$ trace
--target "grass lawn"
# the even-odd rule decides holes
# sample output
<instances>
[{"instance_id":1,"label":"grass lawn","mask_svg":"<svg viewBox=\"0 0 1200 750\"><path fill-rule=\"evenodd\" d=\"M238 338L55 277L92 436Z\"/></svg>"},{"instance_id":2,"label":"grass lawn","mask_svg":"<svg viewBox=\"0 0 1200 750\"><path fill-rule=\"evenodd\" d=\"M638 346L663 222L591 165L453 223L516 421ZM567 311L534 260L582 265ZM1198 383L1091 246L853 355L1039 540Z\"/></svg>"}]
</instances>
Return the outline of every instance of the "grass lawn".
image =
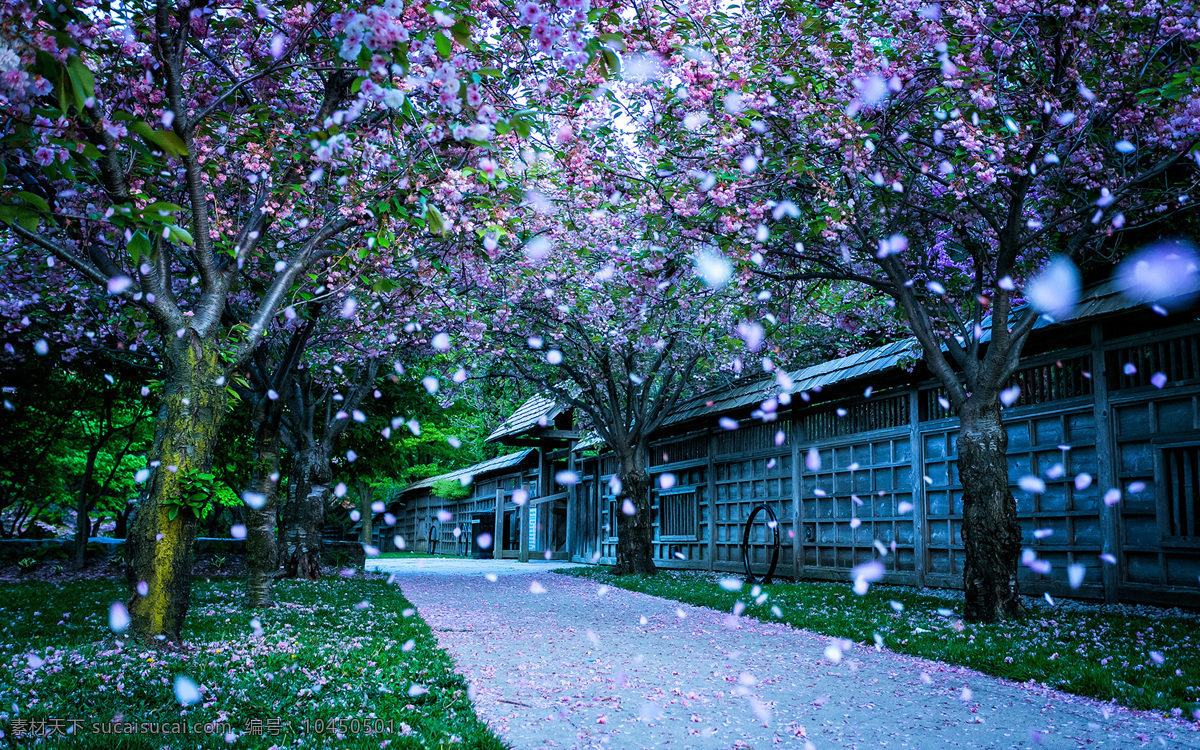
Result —
<instances>
[{"instance_id":1,"label":"grass lawn","mask_svg":"<svg viewBox=\"0 0 1200 750\"><path fill-rule=\"evenodd\" d=\"M849 583L802 582L769 585L758 591L748 586L733 592L720 584L724 580L732 589L735 580L705 573L662 571L656 576L614 576L598 568L575 568L556 572L593 580L600 583L728 612L742 602L747 616L783 622L802 629L867 644L880 643L897 652L965 666L1014 681L1035 681L1072 693L1116 702L1122 705L1200 719L1200 616L1176 611L1063 603L1054 608L1043 602L1032 604L1025 620L986 626L961 621L962 601L904 587L872 586L865 596L854 595Z\"/></svg>"},{"instance_id":2,"label":"grass lawn","mask_svg":"<svg viewBox=\"0 0 1200 750\"><path fill-rule=\"evenodd\" d=\"M397 586L362 576L313 582L280 581L276 587L276 606L259 617L260 634L243 606L241 579L196 579L183 651L163 654L134 646L117 647L108 628L109 603L124 597L124 586L115 581L6 584L0 603L0 729L11 742L18 730L35 722L61 720L64 730L73 718L82 720L71 738L58 733L44 742L52 747L111 748L170 748L231 747L260 748L504 748L474 713L465 683ZM200 725L201 733L113 734L99 732L118 722ZM198 684L201 701L183 709L176 695L177 674Z\"/></svg>"}]
</instances>

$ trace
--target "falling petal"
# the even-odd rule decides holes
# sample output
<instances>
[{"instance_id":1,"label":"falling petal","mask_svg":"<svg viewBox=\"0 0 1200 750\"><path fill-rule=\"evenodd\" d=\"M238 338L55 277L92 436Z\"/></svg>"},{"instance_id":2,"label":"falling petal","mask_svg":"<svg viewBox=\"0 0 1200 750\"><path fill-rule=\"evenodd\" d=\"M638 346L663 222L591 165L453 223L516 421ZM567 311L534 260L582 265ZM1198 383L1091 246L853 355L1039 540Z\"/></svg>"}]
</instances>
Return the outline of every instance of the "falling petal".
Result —
<instances>
[{"instance_id":1,"label":"falling petal","mask_svg":"<svg viewBox=\"0 0 1200 750\"><path fill-rule=\"evenodd\" d=\"M200 702L202 698L197 684L191 679L183 675L176 675L174 682L174 691L176 698L181 705L188 706Z\"/></svg>"},{"instance_id":2,"label":"falling petal","mask_svg":"<svg viewBox=\"0 0 1200 750\"><path fill-rule=\"evenodd\" d=\"M1030 475L1022 476L1018 481L1018 486L1025 491L1035 493L1044 493L1046 489L1045 482L1038 477Z\"/></svg>"},{"instance_id":3,"label":"falling petal","mask_svg":"<svg viewBox=\"0 0 1200 750\"><path fill-rule=\"evenodd\" d=\"M1077 268L1071 260L1062 255L1053 258L1026 286L1025 297L1034 309L1059 321L1066 319L1073 311L1080 295L1081 277Z\"/></svg>"},{"instance_id":4,"label":"falling petal","mask_svg":"<svg viewBox=\"0 0 1200 750\"><path fill-rule=\"evenodd\" d=\"M109 294L114 295L122 294L133 286L133 281L130 277L123 276L115 276L109 279L107 285L107 290Z\"/></svg>"},{"instance_id":5,"label":"falling petal","mask_svg":"<svg viewBox=\"0 0 1200 750\"><path fill-rule=\"evenodd\" d=\"M822 463L820 455L815 447L811 447L806 455L805 462L806 468L810 471L818 471L821 469Z\"/></svg>"},{"instance_id":6,"label":"falling petal","mask_svg":"<svg viewBox=\"0 0 1200 750\"><path fill-rule=\"evenodd\" d=\"M1184 240L1168 240L1153 244L1130 255L1118 268L1116 274L1126 295L1142 303L1162 303L1174 300L1181 308L1200 291L1200 258L1194 245Z\"/></svg>"},{"instance_id":7,"label":"falling petal","mask_svg":"<svg viewBox=\"0 0 1200 750\"><path fill-rule=\"evenodd\" d=\"M733 264L715 249L705 248L696 251L693 256L693 261L698 274L706 285L712 288L719 288L725 286L731 279L733 272Z\"/></svg>"},{"instance_id":8,"label":"falling petal","mask_svg":"<svg viewBox=\"0 0 1200 750\"><path fill-rule=\"evenodd\" d=\"M1075 563L1068 566L1067 570L1069 586L1073 589L1078 589L1082 584L1085 576L1086 570L1085 566L1079 563Z\"/></svg>"},{"instance_id":9,"label":"falling petal","mask_svg":"<svg viewBox=\"0 0 1200 750\"><path fill-rule=\"evenodd\" d=\"M109 626L111 631L116 634L124 632L130 625L131 619L124 604L120 601L111 603L109 615Z\"/></svg>"}]
</instances>

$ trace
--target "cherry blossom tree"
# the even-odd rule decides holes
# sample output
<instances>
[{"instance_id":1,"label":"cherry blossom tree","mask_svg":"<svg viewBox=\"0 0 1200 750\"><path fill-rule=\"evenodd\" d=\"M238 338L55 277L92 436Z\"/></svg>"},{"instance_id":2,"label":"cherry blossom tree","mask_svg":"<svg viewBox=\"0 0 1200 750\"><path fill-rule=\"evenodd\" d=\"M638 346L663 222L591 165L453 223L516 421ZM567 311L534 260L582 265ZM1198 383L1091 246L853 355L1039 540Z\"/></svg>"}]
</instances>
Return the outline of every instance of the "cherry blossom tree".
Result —
<instances>
[{"instance_id":1,"label":"cherry blossom tree","mask_svg":"<svg viewBox=\"0 0 1200 750\"><path fill-rule=\"evenodd\" d=\"M730 379L743 367L739 354L754 357L753 368L774 366L762 357L764 332L759 301L714 248L696 246L694 256L681 261L677 253L641 237L645 228L606 198L619 198L613 188L570 169L570 147L562 171L542 165L543 176L527 181L529 209L524 227L501 237L488 234L478 246L492 261L452 280L457 296L471 299L454 334L479 343L486 355L473 369L534 384L540 392L577 411L584 425L595 431L617 458L618 472L611 486L620 506L616 573L650 573L656 570L652 557L651 480L647 470L650 441L680 401L718 378ZM533 167L518 158L501 168L517 173ZM459 348L448 336L441 346Z\"/></svg>"},{"instance_id":2,"label":"cherry blossom tree","mask_svg":"<svg viewBox=\"0 0 1200 750\"><path fill-rule=\"evenodd\" d=\"M523 75L549 82L584 68L601 53L599 42L582 31L592 15L609 13L579 0L544 9L530 2L519 10L506 3L448 4L438 10L391 0L356 11L334 13L322 5L294 0L246 5L197 0L111 3L85 0L65 5L13 2L0 6L0 112L4 125L0 218L7 227L5 241L15 252L45 256L70 269L84 294L103 295L118 313L141 327L166 369L149 485L130 534L132 627L140 637L179 640L189 602L191 549L198 505L206 503L213 441L226 411L228 378L248 361L277 316L304 293L312 270L342 263L369 270L413 249L391 238L445 230L449 220L437 204L445 194L502 196L503 188L447 171L476 153L527 134L537 125L535 107L562 89L519 94ZM450 192L440 187L447 178L459 184ZM231 299L249 314L232 315Z\"/></svg>"},{"instance_id":3,"label":"cherry blossom tree","mask_svg":"<svg viewBox=\"0 0 1200 750\"><path fill-rule=\"evenodd\" d=\"M663 11L650 22L655 31L625 55L638 63L623 96L614 99L652 146L658 227L709 240L770 276L783 279L849 281L890 297L922 348L924 362L945 389L947 405L959 417L958 472L964 491L965 584L969 618L993 621L1019 612L1016 578L1020 538L1006 464L1002 405L1014 394L1006 388L1030 332L1042 316L1058 321L1069 315L1080 288L1078 265L1111 264L1140 238L1152 239L1163 219L1191 209L1195 192L1200 100L1195 87L1200 16L1193 5L1136 1L1117 6L1040 1L966 3L889 0L869 3L764 1L733 10L702 6Z\"/></svg>"}]
</instances>

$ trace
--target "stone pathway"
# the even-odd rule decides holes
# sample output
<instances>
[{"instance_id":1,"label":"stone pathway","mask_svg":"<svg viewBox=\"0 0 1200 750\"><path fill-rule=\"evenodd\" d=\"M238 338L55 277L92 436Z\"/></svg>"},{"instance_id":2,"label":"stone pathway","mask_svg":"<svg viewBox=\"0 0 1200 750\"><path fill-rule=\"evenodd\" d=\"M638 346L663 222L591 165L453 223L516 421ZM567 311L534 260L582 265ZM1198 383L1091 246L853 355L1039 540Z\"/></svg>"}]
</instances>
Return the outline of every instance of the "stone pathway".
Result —
<instances>
[{"instance_id":1,"label":"stone pathway","mask_svg":"<svg viewBox=\"0 0 1200 750\"><path fill-rule=\"evenodd\" d=\"M480 716L514 748L925 748L1200 748L1196 725L1122 709L1036 686L1016 684L961 668L846 643L840 658L829 637L596 584L543 569L533 574L511 570L509 562L477 561L454 572L429 560L424 570L405 560L396 580L467 677Z\"/></svg>"}]
</instances>

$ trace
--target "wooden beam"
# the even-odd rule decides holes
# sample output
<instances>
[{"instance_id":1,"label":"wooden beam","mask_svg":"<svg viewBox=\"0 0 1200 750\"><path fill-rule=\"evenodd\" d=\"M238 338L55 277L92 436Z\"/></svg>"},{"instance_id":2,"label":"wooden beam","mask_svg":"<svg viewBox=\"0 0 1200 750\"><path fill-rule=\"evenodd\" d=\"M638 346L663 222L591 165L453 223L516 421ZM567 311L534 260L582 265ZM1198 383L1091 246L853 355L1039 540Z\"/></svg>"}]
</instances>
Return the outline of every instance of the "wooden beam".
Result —
<instances>
[{"instance_id":1,"label":"wooden beam","mask_svg":"<svg viewBox=\"0 0 1200 750\"><path fill-rule=\"evenodd\" d=\"M566 559L571 560L576 550L576 539L578 524L576 516L578 512L579 483L577 482L568 488L565 543ZM577 469L574 454L569 454L568 459L568 469L578 475L582 472L581 468Z\"/></svg>"},{"instance_id":2,"label":"wooden beam","mask_svg":"<svg viewBox=\"0 0 1200 750\"><path fill-rule=\"evenodd\" d=\"M924 588L927 546L926 537L926 504L924 498L925 483L923 469L921 435L919 427L919 387L914 387L910 390L909 401L910 439L911 443L911 472L914 536L914 563L917 585Z\"/></svg>"},{"instance_id":3,"label":"wooden beam","mask_svg":"<svg viewBox=\"0 0 1200 750\"><path fill-rule=\"evenodd\" d=\"M529 558L529 520L530 515L529 510L531 505L528 499L517 511L519 519L518 527L519 531L518 550L518 560L521 562L528 562Z\"/></svg>"},{"instance_id":4,"label":"wooden beam","mask_svg":"<svg viewBox=\"0 0 1200 750\"><path fill-rule=\"evenodd\" d=\"M707 566L710 571L714 570L717 504L714 456L716 452L716 440L715 433L709 428L708 433L708 442L706 473L708 501L708 527Z\"/></svg>"},{"instance_id":5,"label":"wooden beam","mask_svg":"<svg viewBox=\"0 0 1200 750\"><path fill-rule=\"evenodd\" d=\"M503 543L505 530L504 519L504 508L506 500L506 491L502 488L498 487L496 494L495 519L495 523L493 537L493 558L497 560L502 558Z\"/></svg>"},{"instance_id":6,"label":"wooden beam","mask_svg":"<svg viewBox=\"0 0 1200 750\"><path fill-rule=\"evenodd\" d=\"M792 528L794 536L792 541L793 553L793 580L799 581L802 564L802 548L801 539L803 531L801 513L801 467L800 448L798 439L799 433L799 427L797 422L793 421L792 427L791 454L792 484L791 490L792 498Z\"/></svg>"},{"instance_id":7,"label":"wooden beam","mask_svg":"<svg viewBox=\"0 0 1200 750\"><path fill-rule=\"evenodd\" d=\"M1103 328L1101 323L1096 322L1091 325L1091 374L1096 441L1098 493L1102 493L1108 488L1117 487L1116 469L1104 350ZM1110 603L1116 602L1124 561L1119 549L1119 512L1117 506L1109 506L1101 500L1099 506L1102 553L1115 556L1117 565L1102 563L1101 569L1105 602Z\"/></svg>"},{"instance_id":8,"label":"wooden beam","mask_svg":"<svg viewBox=\"0 0 1200 750\"><path fill-rule=\"evenodd\" d=\"M583 435L582 431L574 430L546 429L535 433L539 439L556 440L575 440L580 439Z\"/></svg>"}]
</instances>

